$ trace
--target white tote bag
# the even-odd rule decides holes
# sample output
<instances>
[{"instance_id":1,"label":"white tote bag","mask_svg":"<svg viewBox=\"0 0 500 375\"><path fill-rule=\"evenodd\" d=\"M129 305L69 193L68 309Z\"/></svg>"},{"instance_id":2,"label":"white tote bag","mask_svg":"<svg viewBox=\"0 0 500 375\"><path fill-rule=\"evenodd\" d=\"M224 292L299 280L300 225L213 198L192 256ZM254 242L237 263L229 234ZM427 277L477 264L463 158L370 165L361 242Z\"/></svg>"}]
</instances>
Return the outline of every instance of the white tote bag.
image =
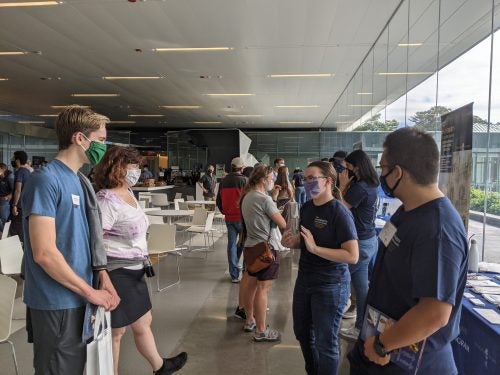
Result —
<instances>
[{"instance_id":1,"label":"white tote bag","mask_svg":"<svg viewBox=\"0 0 500 375\"><path fill-rule=\"evenodd\" d=\"M94 325L94 332L93 341L87 344L87 358L86 375L114 375L113 362L112 343L111 320L110 312L106 312L103 307L98 307L96 314L96 319Z\"/></svg>"}]
</instances>

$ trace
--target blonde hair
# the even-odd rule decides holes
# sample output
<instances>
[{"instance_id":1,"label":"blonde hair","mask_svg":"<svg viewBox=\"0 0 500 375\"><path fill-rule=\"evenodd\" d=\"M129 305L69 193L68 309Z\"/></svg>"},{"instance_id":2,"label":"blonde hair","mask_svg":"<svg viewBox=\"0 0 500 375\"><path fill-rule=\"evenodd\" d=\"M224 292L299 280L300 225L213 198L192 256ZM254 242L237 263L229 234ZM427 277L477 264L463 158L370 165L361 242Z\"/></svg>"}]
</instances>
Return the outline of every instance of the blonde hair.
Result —
<instances>
[{"instance_id":1,"label":"blonde hair","mask_svg":"<svg viewBox=\"0 0 500 375\"><path fill-rule=\"evenodd\" d=\"M73 106L69 106L59 113L55 123L55 130L58 138L59 150L67 149L72 143L72 138L75 133L80 132L87 136L92 132L97 130L106 125L110 120L105 116L97 113L87 108L74 105Z\"/></svg>"}]
</instances>

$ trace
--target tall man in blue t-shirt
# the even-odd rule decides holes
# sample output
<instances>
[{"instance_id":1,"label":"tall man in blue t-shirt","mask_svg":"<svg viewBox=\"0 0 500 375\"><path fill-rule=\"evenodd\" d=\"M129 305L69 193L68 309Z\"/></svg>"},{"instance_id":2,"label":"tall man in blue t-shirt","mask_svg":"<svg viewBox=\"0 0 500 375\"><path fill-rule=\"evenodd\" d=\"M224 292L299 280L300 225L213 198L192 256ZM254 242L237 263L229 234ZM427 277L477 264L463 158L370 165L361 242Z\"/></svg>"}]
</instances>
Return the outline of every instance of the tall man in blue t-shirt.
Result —
<instances>
[{"instance_id":1,"label":"tall man in blue t-shirt","mask_svg":"<svg viewBox=\"0 0 500 375\"><path fill-rule=\"evenodd\" d=\"M9 233L11 236L18 235L21 241L24 242L21 206L20 205L21 194L26 183L31 174L31 171L28 167L27 163L28 157L25 151L20 150L14 152L11 161L11 166L15 169L14 176L14 190L12 194L10 218L11 222Z\"/></svg>"},{"instance_id":2,"label":"tall man in blue t-shirt","mask_svg":"<svg viewBox=\"0 0 500 375\"><path fill-rule=\"evenodd\" d=\"M439 152L436 144L430 135L413 128L402 128L388 135L384 143L384 150L380 163L381 172L380 183L387 196L399 198L403 203L380 233L379 249L367 299L367 310L371 306L398 322L387 328L379 336L367 335L364 343L360 338L348 356L351 366L351 374L407 374L404 370L390 361L390 353L396 349L408 346L426 339L418 374L453 375L457 373L450 342L458 336L462 296L466 280L467 264L467 239L465 229L459 215L451 203L438 188L437 179L439 168Z\"/></svg>"},{"instance_id":3,"label":"tall man in blue t-shirt","mask_svg":"<svg viewBox=\"0 0 500 375\"><path fill-rule=\"evenodd\" d=\"M90 184L84 184L77 172L86 163L97 164L105 152L106 126L107 118L82 107L74 106L66 109L58 115L55 127L59 143L59 152L54 160L41 170L37 170L26 183L22 197L25 239L25 287L24 300L30 311L32 324L35 374L82 374L85 364L86 350L81 337L86 301L112 310L118 305L119 299L105 270L106 262L104 248L98 253L95 245L102 233L102 228L99 224L100 220L89 209L90 202L96 199ZM92 288L93 268L99 276L100 290ZM97 268L95 259L98 255L101 259L104 252L104 260Z\"/></svg>"}]
</instances>

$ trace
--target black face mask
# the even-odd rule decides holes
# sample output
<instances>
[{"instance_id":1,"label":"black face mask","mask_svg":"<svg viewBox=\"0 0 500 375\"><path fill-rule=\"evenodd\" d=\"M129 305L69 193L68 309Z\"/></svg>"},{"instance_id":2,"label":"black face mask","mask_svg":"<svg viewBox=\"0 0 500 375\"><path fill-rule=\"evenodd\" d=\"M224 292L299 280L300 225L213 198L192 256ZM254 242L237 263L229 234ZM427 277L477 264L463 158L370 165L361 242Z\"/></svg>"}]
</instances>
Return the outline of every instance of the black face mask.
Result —
<instances>
[{"instance_id":1,"label":"black face mask","mask_svg":"<svg viewBox=\"0 0 500 375\"><path fill-rule=\"evenodd\" d=\"M11 165L13 168L17 168L16 162L15 161L11 161Z\"/></svg>"},{"instance_id":2,"label":"black face mask","mask_svg":"<svg viewBox=\"0 0 500 375\"><path fill-rule=\"evenodd\" d=\"M389 174L391 174L395 167L394 167L390 169L386 175L381 175L380 178L381 187L384 192L387 196L391 198L395 198L394 192L398 186L401 180L401 178L397 181L393 188L390 188L387 183L386 178Z\"/></svg>"}]
</instances>

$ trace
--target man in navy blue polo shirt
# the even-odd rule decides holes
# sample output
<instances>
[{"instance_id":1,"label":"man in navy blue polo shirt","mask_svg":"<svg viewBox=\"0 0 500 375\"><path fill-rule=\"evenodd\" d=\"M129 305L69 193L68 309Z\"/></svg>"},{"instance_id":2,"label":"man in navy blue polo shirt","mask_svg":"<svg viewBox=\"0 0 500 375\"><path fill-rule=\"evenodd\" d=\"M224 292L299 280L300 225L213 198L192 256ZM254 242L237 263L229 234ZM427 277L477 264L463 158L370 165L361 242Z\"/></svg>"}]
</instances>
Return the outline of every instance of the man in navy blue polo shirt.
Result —
<instances>
[{"instance_id":1,"label":"man in navy blue polo shirt","mask_svg":"<svg viewBox=\"0 0 500 375\"><path fill-rule=\"evenodd\" d=\"M351 374L408 374L405 370L390 361L391 351L426 340L417 374L453 375L457 373L450 342L458 336L462 297L466 279L467 265L467 239L465 229L459 215L448 199L438 188L439 152L436 144L431 136L414 128L404 128L389 134L384 143L384 150L380 163L381 170L380 182L387 196L399 198L403 204L396 212L381 233L379 249L367 299L367 311L371 306L397 322L378 335L361 335L352 351L348 355L351 367ZM365 342L360 339L366 336Z\"/></svg>"}]
</instances>

